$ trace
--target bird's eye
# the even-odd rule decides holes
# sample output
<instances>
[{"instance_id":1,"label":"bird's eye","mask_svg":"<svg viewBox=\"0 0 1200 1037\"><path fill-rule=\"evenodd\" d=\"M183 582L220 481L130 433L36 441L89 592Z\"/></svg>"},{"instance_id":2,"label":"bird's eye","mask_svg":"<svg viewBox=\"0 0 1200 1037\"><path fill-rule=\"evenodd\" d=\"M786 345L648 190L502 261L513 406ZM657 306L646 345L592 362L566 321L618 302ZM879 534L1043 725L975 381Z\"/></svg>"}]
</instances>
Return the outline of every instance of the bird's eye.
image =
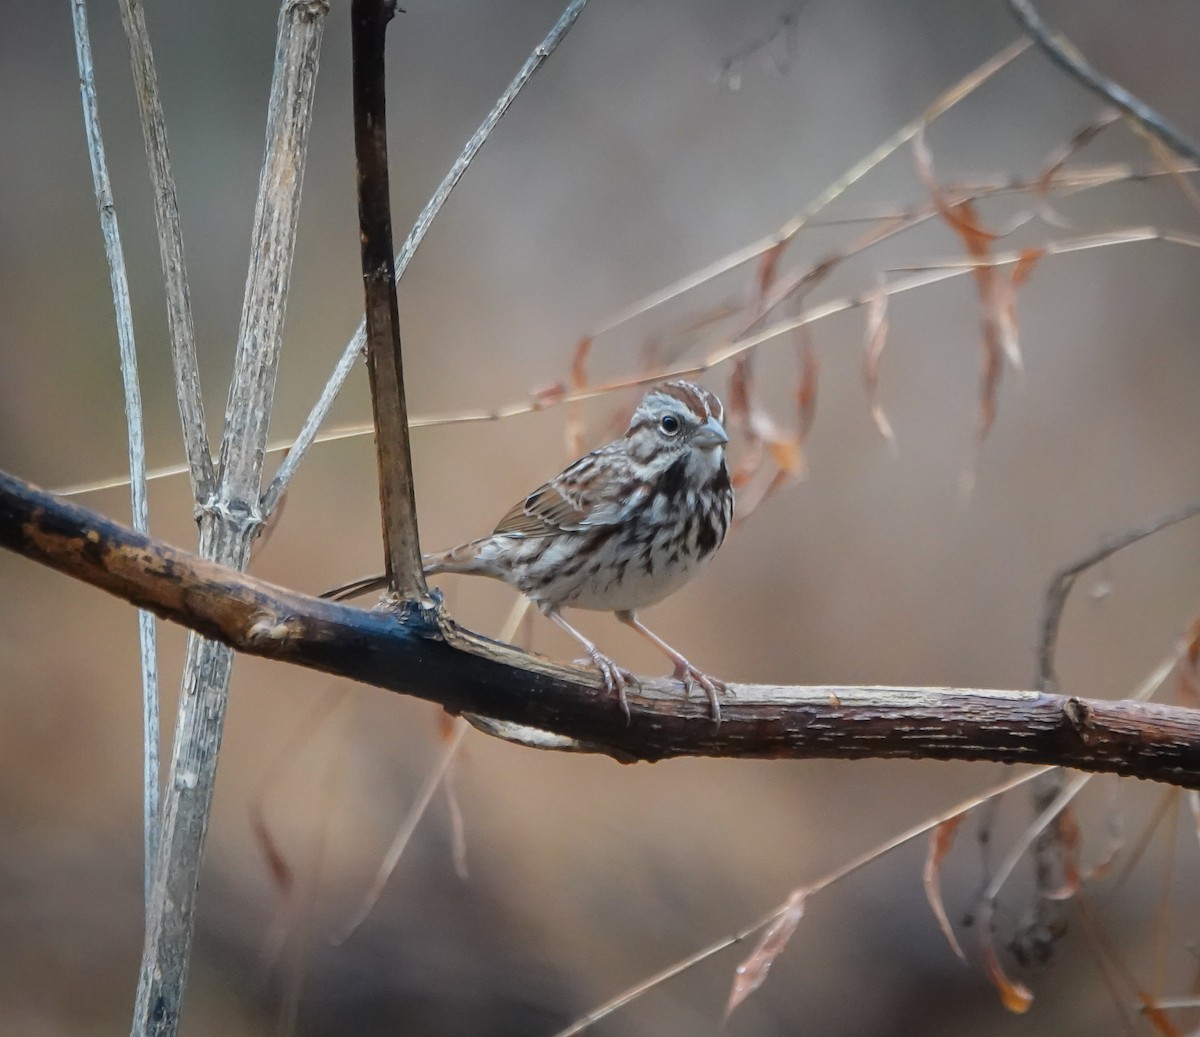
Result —
<instances>
[{"instance_id":1,"label":"bird's eye","mask_svg":"<svg viewBox=\"0 0 1200 1037\"><path fill-rule=\"evenodd\" d=\"M674 415L668 414L663 416L660 422L660 426L663 432L670 436L676 435L680 429L680 420Z\"/></svg>"}]
</instances>

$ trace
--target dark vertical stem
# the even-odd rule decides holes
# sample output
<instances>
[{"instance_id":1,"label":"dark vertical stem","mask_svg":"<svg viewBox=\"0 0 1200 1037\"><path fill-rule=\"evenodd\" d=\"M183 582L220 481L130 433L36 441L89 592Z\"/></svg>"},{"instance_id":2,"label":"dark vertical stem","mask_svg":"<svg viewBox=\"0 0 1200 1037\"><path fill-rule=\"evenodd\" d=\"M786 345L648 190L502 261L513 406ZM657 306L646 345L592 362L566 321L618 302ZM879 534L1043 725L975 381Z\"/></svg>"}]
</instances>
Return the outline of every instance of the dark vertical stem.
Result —
<instances>
[{"instance_id":1,"label":"dark vertical stem","mask_svg":"<svg viewBox=\"0 0 1200 1037\"><path fill-rule=\"evenodd\" d=\"M385 59L385 30L395 12L395 0L352 0L353 103L358 203L367 336L367 358L375 426L386 565L389 587L404 598L417 599L426 595L417 528L394 270L387 151Z\"/></svg>"}]
</instances>

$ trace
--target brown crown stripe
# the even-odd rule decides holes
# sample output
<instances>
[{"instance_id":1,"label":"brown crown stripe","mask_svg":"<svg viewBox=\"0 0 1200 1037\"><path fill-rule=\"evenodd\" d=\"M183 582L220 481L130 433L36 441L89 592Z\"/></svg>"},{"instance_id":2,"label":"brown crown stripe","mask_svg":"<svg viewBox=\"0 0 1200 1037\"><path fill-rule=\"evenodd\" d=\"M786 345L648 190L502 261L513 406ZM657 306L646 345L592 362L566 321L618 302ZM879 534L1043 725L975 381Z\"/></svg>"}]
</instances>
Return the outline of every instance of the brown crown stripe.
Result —
<instances>
[{"instance_id":1,"label":"brown crown stripe","mask_svg":"<svg viewBox=\"0 0 1200 1037\"><path fill-rule=\"evenodd\" d=\"M685 381L674 381L661 384L653 389L651 393L672 398L685 404L696 416L700 423L713 416L718 422L723 422L723 407L719 399L711 392L693 383Z\"/></svg>"}]
</instances>

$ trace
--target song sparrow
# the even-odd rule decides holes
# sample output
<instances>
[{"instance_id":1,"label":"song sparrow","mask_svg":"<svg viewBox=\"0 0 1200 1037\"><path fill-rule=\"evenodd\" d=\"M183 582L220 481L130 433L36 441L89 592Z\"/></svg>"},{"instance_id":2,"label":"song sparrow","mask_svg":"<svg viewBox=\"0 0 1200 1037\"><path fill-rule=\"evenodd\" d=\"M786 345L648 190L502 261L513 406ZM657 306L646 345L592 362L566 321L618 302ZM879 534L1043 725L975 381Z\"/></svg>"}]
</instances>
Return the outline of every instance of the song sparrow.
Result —
<instances>
[{"instance_id":1,"label":"song sparrow","mask_svg":"<svg viewBox=\"0 0 1200 1037\"><path fill-rule=\"evenodd\" d=\"M560 615L563 607L610 611L669 656L687 694L696 683L706 692L714 721L720 721L718 694L725 686L696 667L639 621L636 609L659 602L684 584L722 544L732 517L734 497L723 451L729 439L723 426L723 405L713 393L688 381L669 381L648 390L622 437L582 457L516 505L500 521L491 535L423 558L426 574L463 573L493 577L514 586L536 603L542 612L581 643L629 720L626 686L637 679L610 659ZM385 587L384 576L372 576L327 592L323 596L341 600Z\"/></svg>"}]
</instances>

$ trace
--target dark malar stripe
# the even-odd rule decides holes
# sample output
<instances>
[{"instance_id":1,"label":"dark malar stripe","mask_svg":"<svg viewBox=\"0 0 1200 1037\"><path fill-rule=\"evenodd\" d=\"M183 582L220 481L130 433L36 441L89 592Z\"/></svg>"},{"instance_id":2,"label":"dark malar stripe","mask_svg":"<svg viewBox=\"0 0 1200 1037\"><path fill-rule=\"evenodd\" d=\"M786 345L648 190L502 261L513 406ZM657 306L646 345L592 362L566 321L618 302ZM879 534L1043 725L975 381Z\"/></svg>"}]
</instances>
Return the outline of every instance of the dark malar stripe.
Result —
<instances>
[{"instance_id":1,"label":"dark malar stripe","mask_svg":"<svg viewBox=\"0 0 1200 1037\"><path fill-rule=\"evenodd\" d=\"M678 505L686 492L687 457L680 457L664 473L657 491L666 498L668 505Z\"/></svg>"}]
</instances>

